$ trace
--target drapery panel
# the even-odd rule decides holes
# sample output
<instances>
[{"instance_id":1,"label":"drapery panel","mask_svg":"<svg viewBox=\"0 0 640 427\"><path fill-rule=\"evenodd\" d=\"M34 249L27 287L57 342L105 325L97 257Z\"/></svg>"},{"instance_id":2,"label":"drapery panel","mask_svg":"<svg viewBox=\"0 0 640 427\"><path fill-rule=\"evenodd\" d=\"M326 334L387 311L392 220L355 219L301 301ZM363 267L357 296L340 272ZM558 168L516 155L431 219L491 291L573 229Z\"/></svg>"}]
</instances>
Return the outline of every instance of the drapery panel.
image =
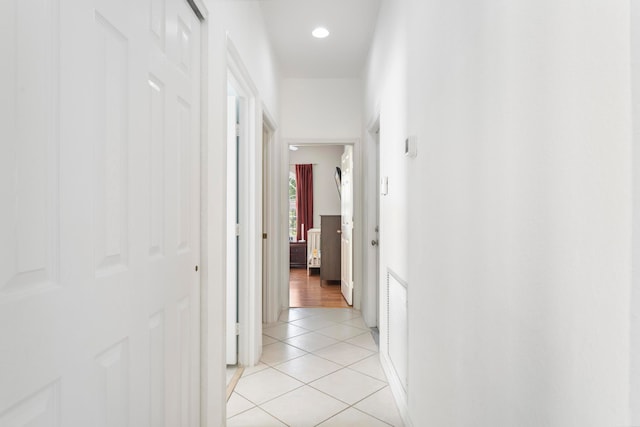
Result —
<instances>
[{"instance_id":1,"label":"drapery panel","mask_svg":"<svg viewBox=\"0 0 640 427\"><path fill-rule=\"evenodd\" d=\"M296 167L296 193L297 225L297 240L307 240L307 230L313 227L313 166L310 164L298 164Z\"/></svg>"}]
</instances>

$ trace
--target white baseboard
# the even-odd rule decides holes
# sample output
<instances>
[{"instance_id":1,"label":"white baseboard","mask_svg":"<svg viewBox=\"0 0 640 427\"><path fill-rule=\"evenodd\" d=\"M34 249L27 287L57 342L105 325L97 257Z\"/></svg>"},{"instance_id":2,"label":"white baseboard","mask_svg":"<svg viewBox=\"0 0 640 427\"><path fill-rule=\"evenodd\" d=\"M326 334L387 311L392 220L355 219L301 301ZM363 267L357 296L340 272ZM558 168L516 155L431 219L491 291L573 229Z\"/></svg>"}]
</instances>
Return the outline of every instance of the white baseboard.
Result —
<instances>
[{"instance_id":1,"label":"white baseboard","mask_svg":"<svg viewBox=\"0 0 640 427\"><path fill-rule=\"evenodd\" d=\"M380 360L382 367L389 382L390 389L394 397L395 402L405 427L414 427L409 416L407 396L397 375L387 355L382 352L380 353Z\"/></svg>"}]
</instances>

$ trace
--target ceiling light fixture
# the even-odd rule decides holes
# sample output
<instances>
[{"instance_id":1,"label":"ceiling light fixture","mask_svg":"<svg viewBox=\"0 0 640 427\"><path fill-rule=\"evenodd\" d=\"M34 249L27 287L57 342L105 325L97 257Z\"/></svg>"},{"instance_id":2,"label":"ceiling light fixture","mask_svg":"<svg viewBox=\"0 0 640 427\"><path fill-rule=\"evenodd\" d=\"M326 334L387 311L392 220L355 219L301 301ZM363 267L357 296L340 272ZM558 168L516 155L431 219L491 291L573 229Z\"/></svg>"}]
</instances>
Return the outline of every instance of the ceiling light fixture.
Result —
<instances>
[{"instance_id":1,"label":"ceiling light fixture","mask_svg":"<svg viewBox=\"0 0 640 427\"><path fill-rule=\"evenodd\" d=\"M290 151L297 151L298 149L298 147L294 145L290 145L289 148Z\"/></svg>"},{"instance_id":2,"label":"ceiling light fixture","mask_svg":"<svg viewBox=\"0 0 640 427\"><path fill-rule=\"evenodd\" d=\"M319 39L326 38L330 34L328 30L326 28L322 27L317 27L312 31L312 35L316 38L321 38Z\"/></svg>"}]
</instances>

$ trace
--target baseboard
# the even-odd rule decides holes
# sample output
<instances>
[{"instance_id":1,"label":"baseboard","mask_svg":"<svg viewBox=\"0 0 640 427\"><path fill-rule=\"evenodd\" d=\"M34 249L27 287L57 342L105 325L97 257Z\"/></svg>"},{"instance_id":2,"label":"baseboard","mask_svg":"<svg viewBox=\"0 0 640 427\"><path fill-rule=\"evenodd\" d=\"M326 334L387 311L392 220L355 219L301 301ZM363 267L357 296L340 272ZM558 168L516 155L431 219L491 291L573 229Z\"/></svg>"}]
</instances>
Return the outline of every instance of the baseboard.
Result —
<instances>
[{"instance_id":1,"label":"baseboard","mask_svg":"<svg viewBox=\"0 0 640 427\"><path fill-rule=\"evenodd\" d=\"M381 352L380 355L380 360L382 367L389 382L390 389L392 393L401 417L405 427L414 427L409 416L407 396L397 375L387 355Z\"/></svg>"}]
</instances>

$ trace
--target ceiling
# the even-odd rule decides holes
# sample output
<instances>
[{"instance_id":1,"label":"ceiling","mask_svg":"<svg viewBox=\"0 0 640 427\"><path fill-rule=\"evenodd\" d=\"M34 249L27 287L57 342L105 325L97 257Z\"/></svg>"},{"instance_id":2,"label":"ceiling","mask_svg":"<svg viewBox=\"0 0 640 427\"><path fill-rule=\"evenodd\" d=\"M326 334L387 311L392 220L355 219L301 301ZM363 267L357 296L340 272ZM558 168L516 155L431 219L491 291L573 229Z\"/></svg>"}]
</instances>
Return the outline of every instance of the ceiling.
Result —
<instances>
[{"instance_id":1,"label":"ceiling","mask_svg":"<svg viewBox=\"0 0 640 427\"><path fill-rule=\"evenodd\" d=\"M380 0L261 0L260 4L268 33L280 66L283 77L288 78L354 78L361 77L376 24ZM317 39L311 35L312 29L322 25L330 31L329 38Z\"/></svg>"}]
</instances>

